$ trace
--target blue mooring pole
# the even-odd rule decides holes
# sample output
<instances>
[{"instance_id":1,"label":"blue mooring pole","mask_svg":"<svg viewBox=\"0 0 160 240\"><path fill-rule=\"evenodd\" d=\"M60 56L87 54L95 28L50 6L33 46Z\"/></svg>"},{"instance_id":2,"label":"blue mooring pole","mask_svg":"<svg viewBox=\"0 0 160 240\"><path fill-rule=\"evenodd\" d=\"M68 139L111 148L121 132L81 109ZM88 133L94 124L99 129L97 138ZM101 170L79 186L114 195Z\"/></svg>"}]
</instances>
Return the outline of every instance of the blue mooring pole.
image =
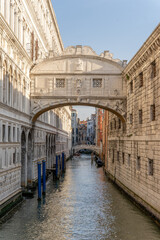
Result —
<instances>
[{"instance_id":1,"label":"blue mooring pole","mask_svg":"<svg viewBox=\"0 0 160 240\"><path fill-rule=\"evenodd\" d=\"M42 161L43 167L43 195L47 194L46 193L46 161L44 160Z\"/></svg>"},{"instance_id":2,"label":"blue mooring pole","mask_svg":"<svg viewBox=\"0 0 160 240\"><path fill-rule=\"evenodd\" d=\"M61 155L59 155L59 167L60 165L59 170L61 174Z\"/></svg>"},{"instance_id":3,"label":"blue mooring pole","mask_svg":"<svg viewBox=\"0 0 160 240\"><path fill-rule=\"evenodd\" d=\"M64 151L62 154L62 170L64 173Z\"/></svg>"},{"instance_id":4,"label":"blue mooring pole","mask_svg":"<svg viewBox=\"0 0 160 240\"><path fill-rule=\"evenodd\" d=\"M58 155L56 155L56 178L58 178Z\"/></svg>"},{"instance_id":5,"label":"blue mooring pole","mask_svg":"<svg viewBox=\"0 0 160 240\"><path fill-rule=\"evenodd\" d=\"M38 200L41 200L42 195L41 197L42 194L41 191L41 162L38 162Z\"/></svg>"}]
</instances>

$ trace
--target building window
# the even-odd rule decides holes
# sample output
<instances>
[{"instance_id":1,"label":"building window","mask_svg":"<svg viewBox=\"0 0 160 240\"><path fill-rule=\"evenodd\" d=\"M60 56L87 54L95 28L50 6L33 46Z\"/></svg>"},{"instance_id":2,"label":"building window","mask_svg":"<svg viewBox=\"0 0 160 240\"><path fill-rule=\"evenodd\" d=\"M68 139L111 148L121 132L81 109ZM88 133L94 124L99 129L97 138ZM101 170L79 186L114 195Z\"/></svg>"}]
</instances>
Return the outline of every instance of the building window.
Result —
<instances>
[{"instance_id":1,"label":"building window","mask_svg":"<svg viewBox=\"0 0 160 240\"><path fill-rule=\"evenodd\" d=\"M155 104L154 104L150 106L150 120L153 121L155 120Z\"/></svg>"},{"instance_id":2,"label":"building window","mask_svg":"<svg viewBox=\"0 0 160 240\"><path fill-rule=\"evenodd\" d=\"M137 170L139 171L141 166L140 163L140 157L138 155L137 160Z\"/></svg>"},{"instance_id":3,"label":"building window","mask_svg":"<svg viewBox=\"0 0 160 240\"><path fill-rule=\"evenodd\" d=\"M143 109L139 110L139 124L142 124L142 110Z\"/></svg>"},{"instance_id":4,"label":"building window","mask_svg":"<svg viewBox=\"0 0 160 240\"><path fill-rule=\"evenodd\" d=\"M56 88L65 88L65 79L56 79Z\"/></svg>"},{"instance_id":5,"label":"building window","mask_svg":"<svg viewBox=\"0 0 160 240\"><path fill-rule=\"evenodd\" d=\"M15 139L15 127L13 127L13 142L17 141Z\"/></svg>"},{"instance_id":6,"label":"building window","mask_svg":"<svg viewBox=\"0 0 160 240\"><path fill-rule=\"evenodd\" d=\"M148 159L148 174L152 176L153 176L153 160L152 159Z\"/></svg>"},{"instance_id":7,"label":"building window","mask_svg":"<svg viewBox=\"0 0 160 240\"><path fill-rule=\"evenodd\" d=\"M114 119L114 127L116 130L116 119Z\"/></svg>"},{"instance_id":8,"label":"building window","mask_svg":"<svg viewBox=\"0 0 160 240\"><path fill-rule=\"evenodd\" d=\"M112 151L112 163L114 163L114 148Z\"/></svg>"},{"instance_id":9,"label":"building window","mask_svg":"<svg viewBox=\"0 0 160 240\"><path fill-rule=\"evenodd\" d=\"M112 130L112 122L110 122L110 130Z\"/></svg>"},{"instance_id":10,"label":"building window","mask_svg":"<svg viewBox=\"0 0 160 240\"><path fill-rule=\"evenodd\" d=\"M8 126L8 142L11 142L11 128L12 127Z\"/></svg>"},{"instance_id":11,"label":"building window","mask_svg":"<svg viewBox=\"0 0 160 240\"><path fill-rule=\"evenodd\" d=\"M130 94L133 93L133 81L131 81L129 85L130 93Z\"/></svg>"},{"instance_id":12,"label":"building window","mask_svg":"<svg viewBox=\"0 0 160 240\"><path fill-rule=\"evenodd\" d=\"M125 161L125 154L126 153L122 152L122 162L124 165Z\"/></svg>"},{"instance_id":13,"label":"building window","mask_svg":"<svg viewBox=\"0 0 160 240\"><path fill-rule=\"evenodd\" d=\"M143 73L142 71L139 75L139 87L142 87L143 85Z\"/></svg>"},{"instance_id":14,"label":"building window","mask_svg":"<svg viewBox=\"0 0 160 240\"><path fill-rule=\"evenodd\" d=\"M130 166L130 162L131 154L128 154L128 166Z\"/></svg>"},{"instance_id":15,"label":"building window","mask_svg":"<svg viewBox=\"0 0 160 240\"><path fill-rule=\"evenodd\" d=\"M19 128L17 128L17 142L19 142Z\"/></svg>"},{"instance_id":16,"label":"building window","mask_svg":"<svg viewBox=\"0 0 160 240\"><path fill-rule=\"evenodd\" d=\"M133 122L133 115L131 113L129 116L129 121L131 125Z\"/></svg>"},{"instance_id":17,"label":"building window","mask_svg":"<svg viewBox=\"0 0 160 240\"><path fill-rule=\"evenodd\" d=\"M122 120L118 119L118 128L121 129L121 121Z\"/></svg>"},{"instance_id":18,"label":"building window","mask_svg":"<svg viewBox=\"0 0 160 240\"><path fill-rule=\"evenodd\" d=\"M93 79L93 88L101 88L102 86L102 79Z\"/></svg>"},{"instance_id":19,"label":"building window","mask_svg":"<svg viewBox=\"0 0 160 240\"><path fill-rule=\"evenodd\" d=\"M16 162L16 152L14 152L13 155L13 164L17 163Z\"/></svg>"},{"instance_id":20,"label":"building window","mask_svg":"<svg viewBox=\"0 0 160 240\"><path fill-rule=\"evenodd\" d=\"M119 161L119 151L117 151L117 161Z\"/></svg>"},{"instance_id":21,"label":"building window","mask_svg":"<svg viewBox=\"0 0 160 240\"><path fill-rule=\"evenodd\" d=\"M151 78L157 77L156 76L156 64L154 60L151 64Z\"/></svg>"},{"instance_id":22,"label":"building window","mask_svg":"<svg viewBox=\"0 0 160 240\"><path fill-rule=\"evenodd\" d=\"M5 142L6 140L6 130L5 132L6 129L4 124L3 123L2 130L2 141Z\"/></svg>"}]
</instances>

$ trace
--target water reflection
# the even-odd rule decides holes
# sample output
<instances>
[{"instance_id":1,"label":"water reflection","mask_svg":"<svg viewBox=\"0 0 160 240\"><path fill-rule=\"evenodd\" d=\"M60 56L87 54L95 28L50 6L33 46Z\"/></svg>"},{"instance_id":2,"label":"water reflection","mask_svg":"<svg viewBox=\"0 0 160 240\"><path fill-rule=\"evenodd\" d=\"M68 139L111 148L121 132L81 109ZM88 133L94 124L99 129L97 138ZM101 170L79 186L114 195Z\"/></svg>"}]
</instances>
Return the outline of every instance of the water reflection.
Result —
<instances>
[{"instance_id":1,"label":"water reflection","mask_svg":"<svg viewBox=\"0 0 160 240\"><path fill-rule=\"evenodd\" d=\"M61 180L54 182L50 179L47 183L47 195L43 198L42 202L38 202L36 198L27 200L11 219L0 227L0 239L7 240L13 239L14 240L32 240L49 240L51 239L60 240L116 240L114 239L123 240L156 240L160 239L160 229L154 224L150 218L146 216L123 196L111 183L107 181L106 177L103 172L102 168L98 169L93 164L92 166L90 156L84 155L80 157L76 157L71 161L67 163L67 171L65 175Z\"/></svg>"}]
</instances>

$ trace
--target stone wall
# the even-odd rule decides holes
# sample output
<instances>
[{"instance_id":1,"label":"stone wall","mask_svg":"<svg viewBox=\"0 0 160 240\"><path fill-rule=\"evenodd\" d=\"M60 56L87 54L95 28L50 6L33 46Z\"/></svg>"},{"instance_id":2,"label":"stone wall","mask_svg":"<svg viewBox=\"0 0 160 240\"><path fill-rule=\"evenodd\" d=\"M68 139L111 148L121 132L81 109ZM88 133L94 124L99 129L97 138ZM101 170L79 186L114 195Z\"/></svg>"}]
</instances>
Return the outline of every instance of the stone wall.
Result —
<instances>
[{"instance_id":1,"label":"stone wall","mask_svg":"<svg viewBox=\"0 0 160 240\"><path fill-rule=\"evenodd\" d=\"M108 145L109 145L107 161L108 165L106 170L119 185L137 201L153 214L160 219L160 160L159 162L160 154L160 73L160 24L158 26L142 47L127 66L123 72L123 77L126 81L127 89L126 96L127 94L126 125L120 124L120 120L113 114L109 114Z\"/></svg>"}]
</instances>

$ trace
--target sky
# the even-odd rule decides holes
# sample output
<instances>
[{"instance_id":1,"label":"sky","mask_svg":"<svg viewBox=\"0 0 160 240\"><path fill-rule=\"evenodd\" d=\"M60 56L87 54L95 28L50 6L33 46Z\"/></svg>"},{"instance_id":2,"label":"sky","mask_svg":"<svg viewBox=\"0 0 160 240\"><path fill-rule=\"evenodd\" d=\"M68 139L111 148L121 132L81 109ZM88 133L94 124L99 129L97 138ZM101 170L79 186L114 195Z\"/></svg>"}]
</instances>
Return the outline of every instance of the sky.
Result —
<instances>
[{"instance_id":1,"label":"sky","mask_svg":"<svg viewBox=\"0 0 160 240\"><path fill-rule=\"evenodd\" d=\"M96 53L99 54L107 50L114 54L113 58L118 58L121 60L130 60L135 54L160 22L160 0L52 0L53 6L55 12L63 43L65 48L69 46L82 45L87 45L93 48ZM95 111L84 108L85 112L82 116L88 111L88 116ZM78 112L83 112L81 106Z\"/></svg>"}]
</instances>

